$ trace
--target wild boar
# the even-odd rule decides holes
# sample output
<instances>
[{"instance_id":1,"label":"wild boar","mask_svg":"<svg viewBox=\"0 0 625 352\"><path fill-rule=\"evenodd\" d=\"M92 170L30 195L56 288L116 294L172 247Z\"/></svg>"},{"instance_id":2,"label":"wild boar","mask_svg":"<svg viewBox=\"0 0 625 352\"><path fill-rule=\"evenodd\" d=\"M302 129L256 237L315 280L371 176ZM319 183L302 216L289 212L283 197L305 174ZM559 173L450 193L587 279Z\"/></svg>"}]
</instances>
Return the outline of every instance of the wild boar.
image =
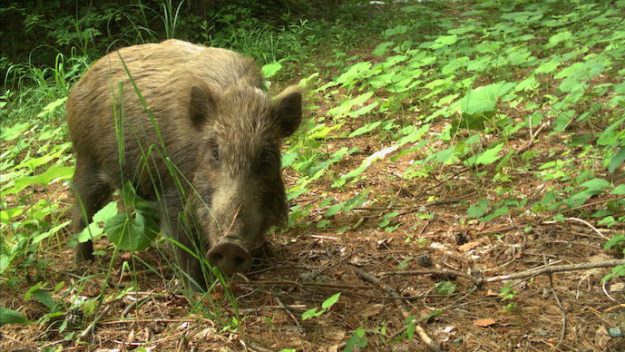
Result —
<instances>
[{"instance_id":1,"label":"wild boar","mask_svg":"<svg viewBox=\"0 0 625 352\"><path fill-rule=\"evenodd\" d=\"M76 158L76 167L72 182L76 203L73 213L73 231L79 232L92 220L92 216L110 200L113 192L128 181L132 182L140 196L159 204L162 231L193 252L197 251L198 258L176 245L177 261L192 288L203 290L206 285L200 261L206 259L227 274L249 270L255 250L265 243L264 234L269 227L281 224L289 214L281 173L281 141L296 131L302 119L302 92L293 85L272 99L262 90L263 80L259 67L251 59L229 50L201 46L178 40L168 40L161 43L131 46L111 53L96 61L73 88L67 102L67 115L70 134ZM88 241L77 245L76 256L79 261L93 258L93 243Z\"/></svg>"}]
</instances>

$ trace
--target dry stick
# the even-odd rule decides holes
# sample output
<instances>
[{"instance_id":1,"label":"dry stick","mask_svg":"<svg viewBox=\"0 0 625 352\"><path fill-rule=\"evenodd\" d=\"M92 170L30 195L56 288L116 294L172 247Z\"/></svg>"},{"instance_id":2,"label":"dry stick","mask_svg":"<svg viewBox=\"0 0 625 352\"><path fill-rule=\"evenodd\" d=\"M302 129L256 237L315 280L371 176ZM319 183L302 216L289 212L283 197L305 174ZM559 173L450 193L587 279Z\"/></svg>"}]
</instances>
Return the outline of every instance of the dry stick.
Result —
<instances>
[{"instance_id":1,"label":"dry stick","mask_svg":"<svg viewBox=\"0 0 625 352\"><path fill-rule=\"evenodd\" d=\"M534 144L536 136L548 125L546 124L542 124L536 131L535 133L531 133L530 136L530 141L525 145L517 150L516 152L520 154L527 150Z\"/></svg>"},{"instance_id":2,"label":"dry stick","mask_svg":"<svg viewBox=\"0 0 625 352\"><path fill-rule=\"evenodd\" d=\"M497 276L492 277L478 278L462 272L453 270L422 270L402 271L384 272L378 273L383 276L402 275L429 275L433 274L437 275L446 276L453 275L464 278L479 286L485 283L527 278L543 274L547 274L559 272L583 270L588 269L608 267L614 267L618 265L625 265L625 259L618 259L599 262L590 262L574 264L543 266L536 268L523 271L517 273Z\"/></svg>"},{"instance_id":3,"label":"dry stick","mask_svg":"<svg viewBox=\"0 0 625 352\"><path fill-rule=\"evenodd\" d=\"M566 220L570 221L574 221L579 222L587 226L600 236L602 238L607 240L609 238L608 237L604 235L596 228L590 223L589 222L582 219L577 218L573 217L566 218Z\"/></svg>"},{"instance_id":4,"label":"dry stick","mask_svg":"<svg viewBox=\"0 0 625 352\"><path fill-rule=\"evenodd\" d=\"M589 203L584 204L570 208L564 209L563 209L559 212L563 214L568 213L577 210L594 206L612 201L616 201L621 199L625 199L625 195L619 195L619 196L612 198L604 199L597 201ZM542 217L541 217L539 221L543 221L553 217L555 215L551 214L550 215L546 215Z\"/></svg>"},{"instance_id":5,"label":"dry stick","mask_svg":"<svg viewBox=\"0 0 625 352\"><path fill-rule=\"evenodd\" d=\"M96 325L109 310L111 306L106 306L93 320L84 330L80 333L76 342L77 344L83 339L91 332L92 332Z\"/></svg>"},{"instance_id":6,"label":"dry stick","mask_svg":"<svg viewBox=\"0 0 625 352\"><path fill-rule=\"evenodd\" d=\"M597 262L596 263L590 262L576 264L556 265L527 270L512 274L489 277L480 280L481 283L487 283L517 279L522 279L548 273L549 274L559 272L573 271L597 268L610 267L614 267L620 265L625 265L625 259L618 259L616 260L612 260Z\"/></svg>"},{"instance_id":7,"label":"dry stick","mask_svg":"<svg viewBox=\"0 0 625 352\"><path fill-rule=\"evenodd\" d=\"M119 324L140 323L163 323L190 322L188 323L197 321L197 319L169 319L155 318L153 319L130 319L118 320L106 321L100 322L100 325L112 325ZM203 319L203 322L211 321L207 319Z\"/></svg>"},{"instance_id":8,"label":"dry stick","mask_svg":"<svg viewBox=\"0 0 625 352\"><path fill-rule=\"evenodd\" d=\"M303 329L298 320L293 314L287 306L276 296L274 296L274 298L278 304L287 314L293 320L297 326L298 332L302 333L303 331Z\"/></svg>"},{"instance_id":9,"label":"dry stick","mask_svg":"<svg viewBox=\"0 0 625 352\"><path fill-rule=\"evenodd\" d=\"M472 282L476 285L480 285L483 281L481 279L459 271L451 270L427 269L422 270L400 271L386 272L382 272L378 275L385 276L391 276L404 275L408 276L415 275L432 275L449 276L453 276L462 277Z\"/></svg>"},{"instance_id":10,"label":"dry stick","mask_svg":"<svg viewBox=\"0 0 625 352\"><path fill-rule=\"evenodd\" d=\"M560 310L562 317L562 327L560 336L555 346L554 345L553 351L557 351L560 346L564 340L566 334L567 326L567 318L566 313L556 292L553 283L553 277L552 273L548 273L549 284L554 298ZM546 256L542 257L546 267L548 265Z\"/></svg>"},{"instance_id":11,"label":"dry stick","mask_svg":"<svg viewBox=\"0 0 625 352\"><path fill-rule=\"evenodd\" d=\"M402 311L402 313L405 317L409 316L408 308L407 308L403 299L396 291L396 290L384 284L378 279L372 275L357 267L354 267L354 269L359 276L364 280L380 287L381 288L396 300L399 307ZM419 323L415 325L415 330L421 341L432 351L438 352L443 350L442 349L439 342L434 341L426 332Z\"/></svg>"},{"instance_id":12,"label":"dry stick","mask_svg":"<svg viewBox=\"0 0 625 352\"><path fill-rule=\"evenodd\" d=\"M239 340L239 341L246 351L251 350L251 351L264 352L273 352L272 350L268 349L254 343L250 342L246 342L242 340Z\"/></svg>"}]
</instances>

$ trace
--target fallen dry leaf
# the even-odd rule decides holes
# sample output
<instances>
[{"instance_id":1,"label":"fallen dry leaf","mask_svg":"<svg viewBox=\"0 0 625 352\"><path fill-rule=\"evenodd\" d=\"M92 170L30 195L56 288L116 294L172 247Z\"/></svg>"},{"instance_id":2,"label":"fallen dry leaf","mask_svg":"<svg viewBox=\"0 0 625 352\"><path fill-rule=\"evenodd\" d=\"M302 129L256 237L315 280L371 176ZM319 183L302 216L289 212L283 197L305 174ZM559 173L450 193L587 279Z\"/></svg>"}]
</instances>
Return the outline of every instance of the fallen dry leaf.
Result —
<instances>
[{"instance_id":1,"label":"fallen dry leaf","mask_svg":"<svg viewBox=\"0 0 625 352\"><path fill-rule=\"evenodd\" d=\"M373 316L377 315L382 311L383 305L381 304L371 304L373 305L369 305L364 309L363 309L360 315L365 319L367 319Z\"/></svg>"},{"instance_id":2,"label":"fallen dry leaf","mask_svg":"<svg viewBox=\"0 0 625 352\"><path fill-rule=\"evenodd\" d=\"M458 245L458 250L462 252L466 252L477 247L481 244L481 241L471 241L459 246Z\"/></svg>"},{"instance_id":3,"label":"fallen dry leaf","mask_svg":"<svg viewBox=\"0 0 625 352\"><path fill-rule=\"evenodd\" d=\"M496 320L489 318L486 318L482 319L478 319L473 321L473 325L479 327L488 327L493 325L496 324Z\"/></svg>"}]
</instances>

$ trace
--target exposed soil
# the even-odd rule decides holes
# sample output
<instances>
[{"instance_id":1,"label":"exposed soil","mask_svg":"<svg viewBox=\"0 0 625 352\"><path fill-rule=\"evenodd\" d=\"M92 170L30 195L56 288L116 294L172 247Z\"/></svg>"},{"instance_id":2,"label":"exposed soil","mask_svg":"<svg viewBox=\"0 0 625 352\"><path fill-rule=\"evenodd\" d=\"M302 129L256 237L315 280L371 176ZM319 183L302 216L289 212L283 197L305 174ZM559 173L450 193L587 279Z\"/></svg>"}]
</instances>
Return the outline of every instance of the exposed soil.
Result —
<instances>
[{"instance_id":1,"label":"exposed soil","mask_svg":"<svg viewBox=\"0 0 625 352\"><path fill-rule=\"evenodd\" d=\"M156 271L135 260L135 274L122 271L122 262L133 257L124 253L116 259L94 329L75 342L89 321L83 322L73 341L64 341L58 330L60 322L2 327L1 350L26 351L61 345L64 350L131 350L140 346L153 350L204 351L227 350L273 351L285 348L307 351L340 351L355 329L362 327L367 330L368 350L418 351L426 348L416 336L406 339L406 314L417 317L426 331L449 351L625 351L625 339L608 336L609 327L625 328L625 298L622 278L603 285L600 280L609 269L598 269L542 275L508 282L516 294L506 301L499 294L504 283L496 282L477 287L468 278L442 274L410 274L405 271L452 270L482 278L554 264L567 264L614 259L601 248L607 232L597 230L577 219L604 205L609 199L593 199L585 207L568 212L570 219L560 224L532 214L511 214L487 223L466 220L466 208L480 198L498 199L490 177L475 178L459 167L446 167L433 177L408 181L397 177L417 155L405 155L397 159L377 162L356 187L331 188L331 175L317 182L312 191L296 199L298 204L316 204L329 196L344 201L366 187L372 201L334 218L327 229L318 228L324 209L315 209L295 227L270 235L272 254L259 261L252 274L232 278L228 284L238 303L238 332L224 331L219 327L237 315L218 286L209 296L192 298L221 311L211 320L179 293L179 285L161 250L153 249L136 255ZM51 287L64 280L66 286L56 298L68 300L71 292L91 298L101 293L111 249L101 262L86 269L92 279L82 280L85 268L75 266L71 249L52 243L46 255L49 264L44 272L29 272L31 285L44 278ZM0 298L1 304L18 309L35 319L45 313L44 307L17 294L30 287L3 289ZM519 173L510 182L517 198L537 199L545 186ZM336 292L342 292L338 303L319 317L302 322L301 313L316 306ZM376 148L385 144L371 137L332 141L324 146L329 153L345 145ZM401 214L391 220L399 227L387 233L378 226L382 215L392 210ZM369 154L361 152L340 163L335 172L348 172ZM560 148L556 140L546 136L531 147L541 149ZM451 281L456 289L446 294L437 291L436 283ZM135 280L142 291L114 297ZM376 277L387 289L362 279L358 269ZM297 176L286 173L285 182L293 184ZM396 291L403 299L392 299L388 289ZM110 246L104 239L95 247L103 249ZM79 294L72 286L85 286Z\"/></svg>"}]
</instances>

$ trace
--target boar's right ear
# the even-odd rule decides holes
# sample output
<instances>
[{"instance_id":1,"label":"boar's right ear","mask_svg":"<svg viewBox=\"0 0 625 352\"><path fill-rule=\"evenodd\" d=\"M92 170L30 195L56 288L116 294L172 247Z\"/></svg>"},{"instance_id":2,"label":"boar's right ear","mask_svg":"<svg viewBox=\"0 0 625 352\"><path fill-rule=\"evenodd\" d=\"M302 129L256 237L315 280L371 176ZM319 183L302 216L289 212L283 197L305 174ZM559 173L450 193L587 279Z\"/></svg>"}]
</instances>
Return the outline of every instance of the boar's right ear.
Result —
<instances>
[{"instance_id":1,"label":"boar's right ear","mask_svg":"<svg viewBox=\"0 0 625 352\"><path fill-rule=\"evenodd\" d=\"M194 127L201 129L206 122L215 114L216 104L215 100L210 90L197 86L192 86L190 95L189 116Z\"/></svg>"},{"instance_id":2,"label":"boar's right ear","mask_svg":"<svg viewBox=\"0 0 625 352\"><path fill-rule=\"evenodd\" d=\"M273 107L274 113L279 122L283 137L287 137L293 134L300 125L302 117L302 90L296 85L287 88L275 98Z\"/></svg>"}]
</instances>

